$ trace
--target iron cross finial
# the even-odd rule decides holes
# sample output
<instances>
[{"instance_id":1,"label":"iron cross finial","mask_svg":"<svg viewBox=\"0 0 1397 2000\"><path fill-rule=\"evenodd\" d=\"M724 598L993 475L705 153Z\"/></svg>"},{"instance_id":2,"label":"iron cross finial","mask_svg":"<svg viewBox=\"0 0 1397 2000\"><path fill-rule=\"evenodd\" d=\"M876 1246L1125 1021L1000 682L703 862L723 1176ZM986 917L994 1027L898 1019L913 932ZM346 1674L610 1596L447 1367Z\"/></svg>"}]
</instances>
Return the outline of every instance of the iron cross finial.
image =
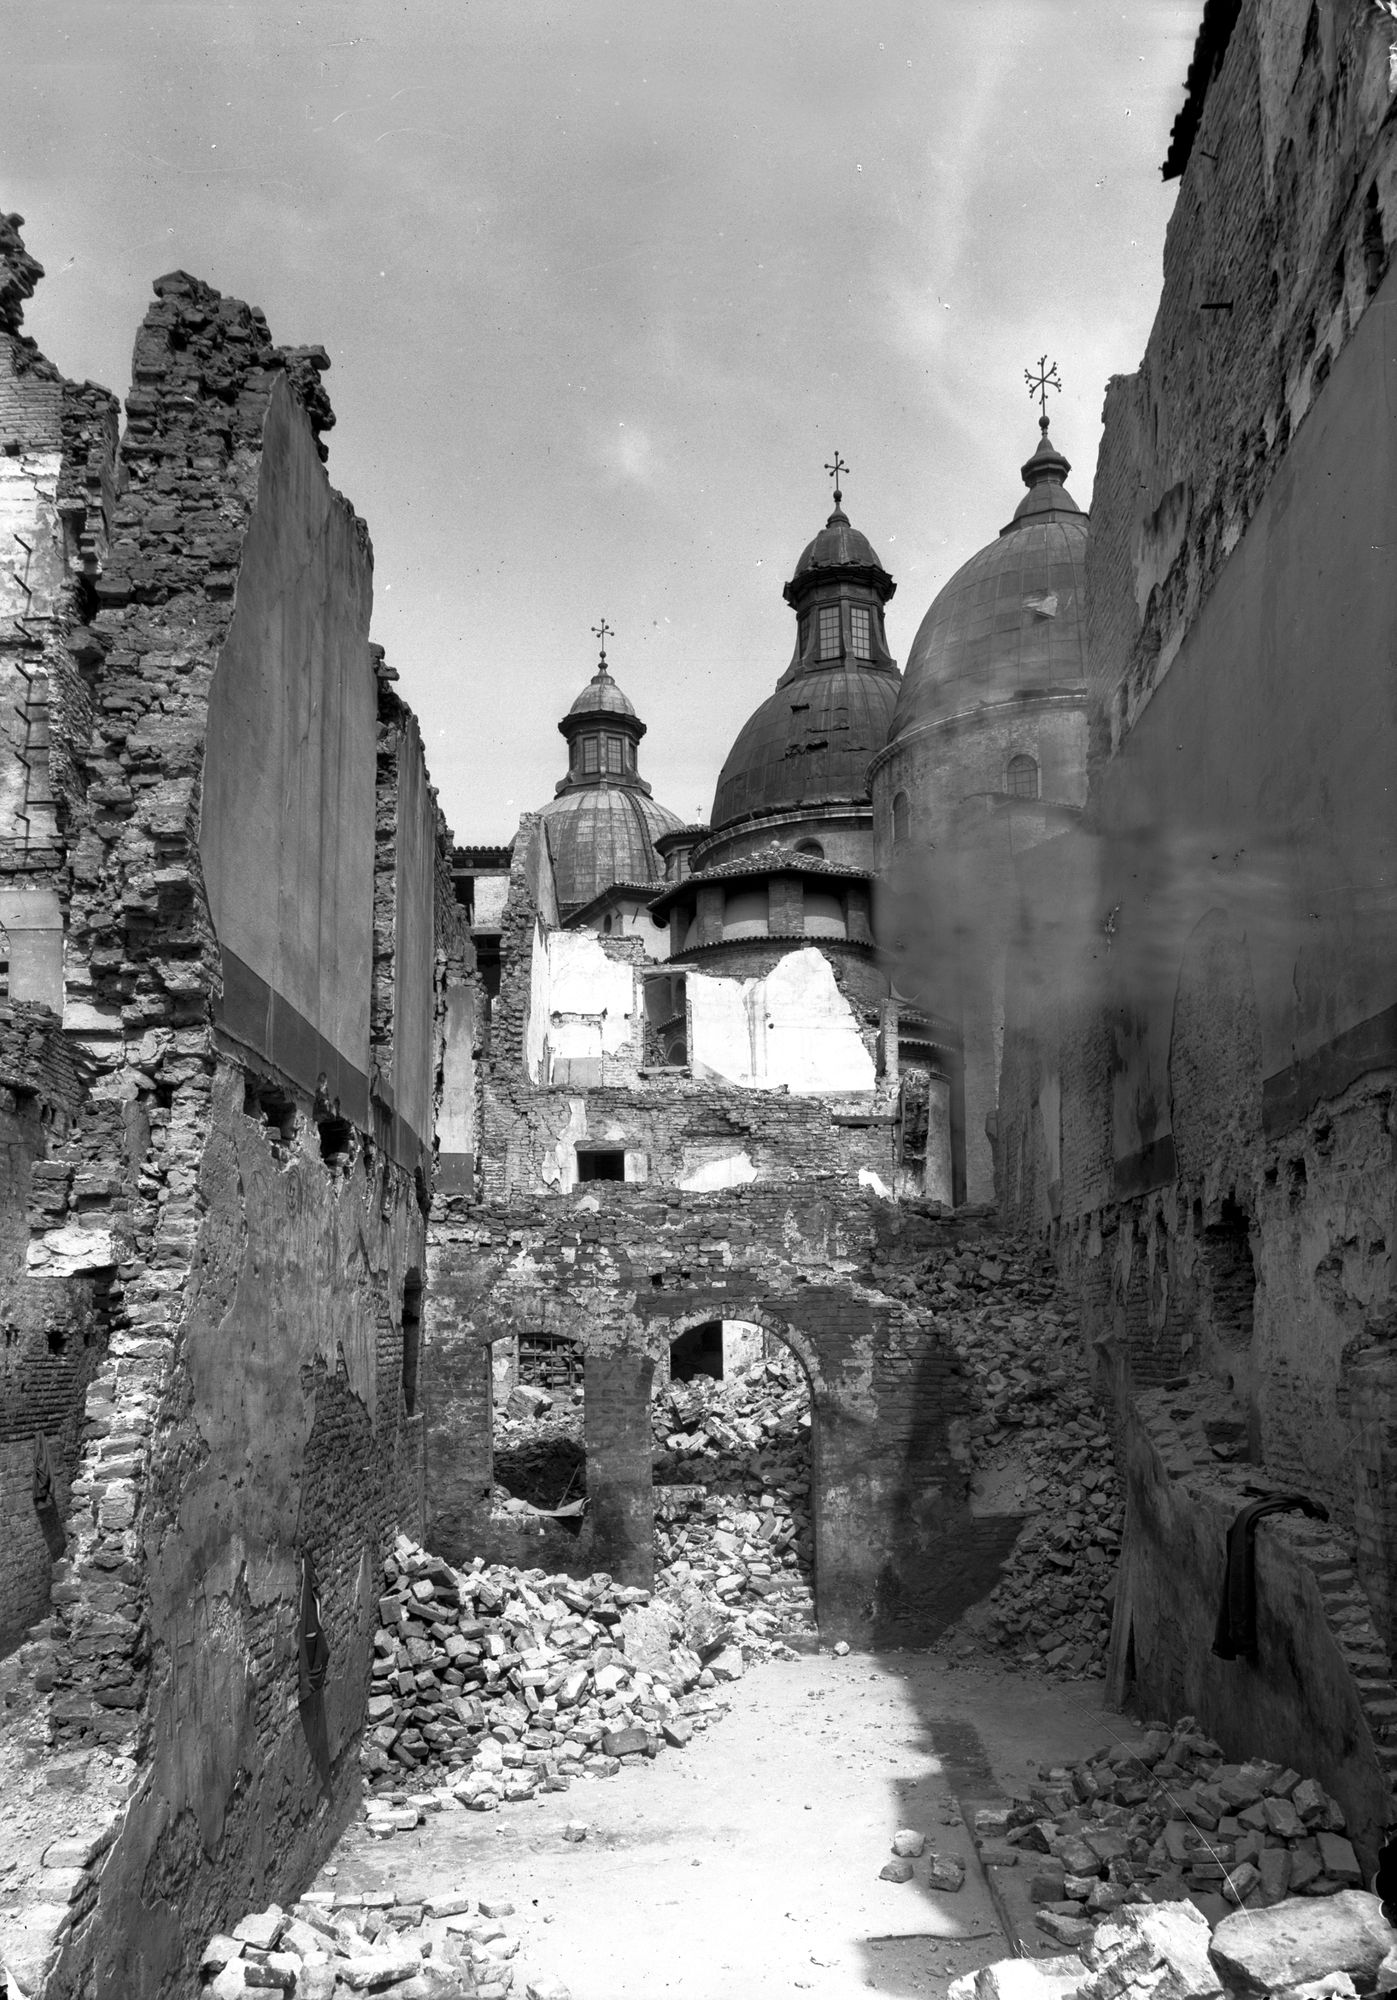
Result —
<instances>
[{"instance_id":1,"label":"iron cross finial","mask_svg":"<svg viewBox=\"0 0 1397 2000\"><path fill-rule=\"evenodd\" d=\"M594 635L598 637L600 644L600 664L604 669L606 662L605 640L607 636L615 636L614 629L609 627L604 616L598 626L591 628Z\"/></svg>"},{"instance_id":2,"label":"iron cross finial","mask_svg":"<svg viewBox=\"0 0 1397 2000\"><path fill-rule=\"evenodd\" d=\"M1049 388L1060 391L1062 387L1055 362L1049 364L1046 355L1041 356L1037 375L1025 369L1025 378L1031 398L1040 400L1040 427L1046 432L1048 425L1046 409L1046 396Z\"/></svg>"},{"instance_id":3,"label":"iron cross finial","mask_svg":"<svg viewBox=\"0 0 1397 2000\"><path fill-rule=\"evenodd\" d=\"M824 468L834 481L834 490L833 495L836 508L840 506L843 497L839 482L841 475L851 468L844 462L836 448L832 463L826 463Z\"/></svg>"}]
</instances>

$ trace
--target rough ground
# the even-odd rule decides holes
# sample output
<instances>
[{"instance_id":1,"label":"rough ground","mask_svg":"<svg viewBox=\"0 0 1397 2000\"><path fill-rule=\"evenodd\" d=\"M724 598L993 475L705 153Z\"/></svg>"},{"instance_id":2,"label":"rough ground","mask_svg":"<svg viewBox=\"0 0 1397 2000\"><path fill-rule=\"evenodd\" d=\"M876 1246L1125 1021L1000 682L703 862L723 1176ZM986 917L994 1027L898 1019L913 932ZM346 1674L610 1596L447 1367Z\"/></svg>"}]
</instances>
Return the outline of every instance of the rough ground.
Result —
<instances>
[{"instance_id":1,"label":"rough ground","mask_svg":"<svg viewBox=\"0 0 1397 2000\"><path fill-rule=\"evenodd\" d=\"M513 1901L522 1938L519 1967L561 1976L575 2000L735 2000L735 1996L808 1992L818 2000L846 2000L872 1992L940 2000L951 1978L1007 1950L958 1802L1024 1789L1040 1768L1081 1757L1110 1739L1139 1740L1131 1723L1102 1712L1098 1689L989 1667L951 1668L923 1653L820 1655L761 1664L731 1688L731 1713L682 1751L488 1815L450 1810L384 1842L352 1827L316 1886L352 1892L393 1887L403 1899L461 1892ZM925 1860L906 1885L879 1880L895 1829L915 1826L939 1854L961 1856L970 1871L962 1891L937 1895L924 1888ZM584 1843L564 1843L562 1827L580 1818L590 1827Z\"/></svg>"}]
</instances>

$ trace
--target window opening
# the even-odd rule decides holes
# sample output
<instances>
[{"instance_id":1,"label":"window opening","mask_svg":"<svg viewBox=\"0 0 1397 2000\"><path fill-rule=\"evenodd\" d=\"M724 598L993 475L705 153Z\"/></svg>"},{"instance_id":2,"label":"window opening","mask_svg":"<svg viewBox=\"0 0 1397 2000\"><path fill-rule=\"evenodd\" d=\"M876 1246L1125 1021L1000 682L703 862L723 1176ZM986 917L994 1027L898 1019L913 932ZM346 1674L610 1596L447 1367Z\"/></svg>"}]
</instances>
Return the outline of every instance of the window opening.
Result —
<instances>
[{"instance_id":1,"label":"window opening","mask_svg":"<svg viewBox=\"0 0 1397 2000\"><path fill-rule=\"evenodd\" d=\"M892 810L893 820L893 835L895 843L906 843L910 838L910 826L911 816L909 795L904 791L900 791L894 797Z\"/></svg>"},{"instance_id":2,"label":"window opening","mask_svg":"<svg viewBox=\"0 0 1397 2000\"><path fill-rule=\"evenodd\" d=\"M623 1149L587 1149L577 1148L576 1155L578 1181L594 1181L598 1180L625 1181L625 1154Z\"/></svg>"},{"instance_id":3,"label":"window opening","mask_svg":"<svg viewBox=\"0 0 1397 2000\"><path fill-rule=\"evenodd\" d=\"M1039 770L1036 761L1029 756L1017 755L1010 760L1008 768L1008 787L1010 795L1017 798L1036 799L1039 795Z\"/></svg>"},{"instance_id":4,"label":"window opening","mask_svg":"<svg viewBox=\"0 0 1397 2000\"><path fill-rule=\"evenodd\" d=\"M598 739L594 737L587 737L583 743L583 760L582 767L585 774L595 774L599 767L599 754Z\"/></svg>"},{"instance_id":5,"label":"window opening","mask_svg":"<svg viewBox=\"0 0 1397 2000\"><path fill-rule=\"evenodd\" d=\"M249 1076L245 1082L244 1113L264 1124L276 1142L288 1146L294 1141L297 1123L296 1101L285 1090L263 1079Z\"/></svg>"},{"instance_id":6,"label":"window opening","mask_svg":"<svg viewBox=\"0 0 1397 2000\"><path fill-rule=\"evenodd\" d=\"M871 658L871 631L870 614L867 608L855 606L851 608L851 634L852 650L855 656L861 659Z\"/></svg>"},{"instance_id":7,"label":"window opening","mask_svg":"<svg viewBox=\"0 0 1397 2000\"><path fill-rule=\"evenodd\" d=\"M840 614L838 606L822 607L819 613L819 659L826 660L838 658L840 649Z\"/></svg>"},{"instance_id":8,"label":"window opening","mask_svg":"<svg viewBox=\"0 0 1397 2000\"><path fill-rule=\"evenodd\" d=\"M608 772L619 773L623 770L622 749L622 740L615 736L608 736L606 740L607 766Z\"/></svg>"},{"instance_id":9,"label":"window opening","mask_svg":"<svg viewBox=\"0 0 1397 2000\"><path fill-rule=\"evenodd\" d=\"M796 843L795 852L815 858L824 858L824 847L819 841L812 839L805 839Z\"/></svg>"},{"instance_id":10,"label":"window opening","mask_svg":"<svg viewBox=\"0 0 1397 2000\"><path fill-rule=\"evenodd\" d=\"M321 1157L328 1164L335 1166L347 1165L351 1159L353 1146L353 1129L349 1121L336 1117L324 1117L317 1120Z\"/></svg>"},{"instance_id":11,"label":"window opening","mask_svg":"<svg viewBox=\"0 0 1397 2000\"><path fill-rule=\"evenodd\" d=\"M497 1340L490 1351L491 1375L492 1512L509 1517L550 1516L548 1524L578 1533L586 1503L585 1376L583 1349L569 1337L533 1330Z\"/></svg>"}]
</instances>

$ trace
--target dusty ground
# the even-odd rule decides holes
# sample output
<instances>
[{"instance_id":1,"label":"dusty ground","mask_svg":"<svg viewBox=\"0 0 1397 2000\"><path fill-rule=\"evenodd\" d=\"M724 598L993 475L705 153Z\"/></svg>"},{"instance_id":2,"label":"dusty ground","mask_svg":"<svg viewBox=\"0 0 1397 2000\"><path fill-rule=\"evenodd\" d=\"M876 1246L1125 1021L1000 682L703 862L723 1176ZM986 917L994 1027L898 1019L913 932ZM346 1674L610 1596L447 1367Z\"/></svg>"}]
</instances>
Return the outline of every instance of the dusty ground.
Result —
<instances>
[{"instance_id":1,"label":"dusty ground","mask_svg":"<svg viewBox=\"0 0 1397 2000\"><path fill-rule=\"evenodd\" d=\"M1100 1683L1050 1684L998 1668L958 1668L913 1652L877 1656L819 1654L754 1668L732 1688L732 1712L682 1751L666 1751L655 1763L485 1815L453 1810L385 1843L351 1828L317 1886L353 1890L393 1887L402 1899L456 1892L511 1900L522 1935L520 1970L560 1975L575 2000L719 2000L807 1992L816 2000L852 2000L853 1995L942 1996L952 1976L1011 1951L976 1863L959 1802L1021 1789L1043 1767L1077 1758L1112 1738L1136 1739L1131 1723L1100 1708ZM929 1846L967 1861L967 1882L957 1894L931 1894L918 1877L904 1886L878 1880L895 1828L925 1831ZM570 1819L588 1823L585 1843L564 1843L561 1830Z\"/></svg>"}]
</instances>

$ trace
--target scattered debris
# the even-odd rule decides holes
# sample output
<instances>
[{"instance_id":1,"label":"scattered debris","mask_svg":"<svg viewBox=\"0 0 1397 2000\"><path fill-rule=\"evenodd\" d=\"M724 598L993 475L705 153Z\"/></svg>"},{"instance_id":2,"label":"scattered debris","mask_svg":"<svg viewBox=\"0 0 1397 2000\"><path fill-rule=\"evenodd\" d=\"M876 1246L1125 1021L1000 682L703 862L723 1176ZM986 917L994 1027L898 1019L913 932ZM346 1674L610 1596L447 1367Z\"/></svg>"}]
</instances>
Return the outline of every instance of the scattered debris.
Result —
<instances>
[{"instance_id":1,"label":"scattered debris","mask_svg":"<svg viewBox=\"0 0 1397 2000\"><path fill-rule=\"evenodd\" d=\"M400 1536L386 1563L362 1762L375 1783L368 1809L369 1831L385 1835L418 1824L419 1807L407 1793L439 1786L477 1811L566 1787L574 1778L612 1776L624 1761L656 1756L665 1745L681 1747L727 1708L717 1686L740 1676L756 1636L707 1604L686 1624L684 1610L602 1575L582 1580L480 1564L460 1572Z\"/></svg>"},{"instance_id":2,"label":"scattered debris","mask_svg":"<svg viewBox=\"0 0 1397 2000\"><path fill-rule=\"evenodd\" d=\"M1152 1723L1137 1751L1115 1745L1074 1766L1054 1768L1031 1791L1031 1800L977 1812L973 1827L982 1860L989 1866L1018 1866L1031 1871L1030 1891L1040 1928L1062 1944L1080 1947L1126 1904L1187 1900L1213 1925L1240 1906L1251 1912L1279 1904L1288 1896L1336 1897L1362 1880L1341 1809L1318 1783L1280 1765L1259 1760L1231 1764L1189 1716L1172 1726Z\"/></svg>"}]
</instances>

